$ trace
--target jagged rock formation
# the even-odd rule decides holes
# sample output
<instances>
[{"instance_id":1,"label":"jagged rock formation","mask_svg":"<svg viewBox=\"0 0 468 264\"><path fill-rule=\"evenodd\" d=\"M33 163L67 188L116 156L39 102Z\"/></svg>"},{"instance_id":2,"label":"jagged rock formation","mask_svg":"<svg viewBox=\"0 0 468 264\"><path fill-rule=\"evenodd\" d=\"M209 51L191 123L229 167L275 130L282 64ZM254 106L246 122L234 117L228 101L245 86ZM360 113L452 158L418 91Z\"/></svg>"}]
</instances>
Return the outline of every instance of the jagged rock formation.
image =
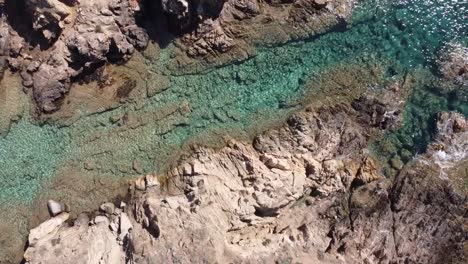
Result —
<instances>
[{"instance_id":1,"label":"jagged rock formation","mask_svg":"<svg viewBox=\"0 0 468 264\"><path fill-rule=\"evenodd\" d=\"M183 35L176 43L180 51L173 67L186 71L196 71L213 64L217 65L238 60L242 60L252 56L255 52L254 47L257 43L268 44L283 43L293 40L302 39L332 30L337 27L343 27L346 23L345 19L350 15L353 7L353 1L339 0L320 1L316 0L284 1L268 1L264 2L255 0L229 0L224 3L217 16L206 16L195 14L191 15L201 17L194 31ZM215 5L214 9L219 11L219 5ZM197 13L199 9L195 9Z\"/></svg>"},{"instance_id":2,"label":"jagged rock formation","mask_svg":"<svg viewBox=\"0 0 468 264\"><path fill-rule=\"evenodd\" d=\"M91 71L104 62L111 60L128 59L133 52L135 47L144 48L148 39L146 33L136 26L132 12L134 12L127 1L84 1L80 1L80 6L76 13L73 21L68 21L71 25L62 34L61 39L56 42L52 48L53 52L38 60L34 60L23 74L24 79L31 78L32 82L27 83L33 85L34 98L43 112L50 112L56 110L60 98L69 90L71 78L79 75L84 71Z\"/></svg>"},{"instance_id":3,"label":"jagged rock formation","mask_svg":"<svg viewBox=\"0 0 468 264\"><path fill-rule=\"evenodd\" d=\"M48 42L51 42L60 36L61 31L65 26L65 19L70 16L72 12L72 8L61 1L57 0L30 0L26 2L27 11L32 17L33 29L40 31ZM69 19L67 22L70 23Z\"/></svg>"},{"instance_id":4,"label":"jagged rock formation","mask_svg":"<svg viewBox=\"0 0 468 264\"><path fill-rule=\"evenodd\" d=\"M136 25L135 14L139 7L132 2L124 0L100 1L82 0L77 2L52 0L27 0L26 5L28 14L32 17L32 27L41 33L49 46L45 49L41 50L35 47L29 47L28 43L11 28L9 30L11 35L9 64L12 68L21 71L24 87L32 87L32 94L41 112L52 112L57 110L63 97L69 90L73 80L84 74L90 73L107 62L123 61L128 60L135 49L142 49L146 47L148 40L148 36L144 30Z\"/></svg>"},{"instance_id":5,"label":"jagged rock formation","mask_svg":"<svg viewBox=\"0 0 468 264\"><path fill-rule=\"evenodd\" d=\"M21 27L31 28L25 32L18 32L6 23L1 23L0 30L0 67L2 60L7 60L10 67L21 74L24 86L32 89L32 95L38 107L39 113L51 113L59 109L64 97L69 91L74 81L92 73L107 62L127 61L135 50L145 48L149 39L147 31L136 24L136 16L146 4L142 1L130 0L101 0L97 1L85 0L24 0L24 6L16 6L16 14L5 14L17 23L30 23ZM175 40L176 55L168 67L177 72L184 71L197 71L213 66L251 57L254 53L254 45L260 43L264 44L281 43L322 33L336 26L345 24L345 19L351 13L352 1L342 0L319 1L315 0L304 0L293 2L260 2L256 0L202 1L187 1L165 0L160 3L169 21L169 25L184 31L180 39ZM155 10L145 10L148 15Z\"/></svg>"},{"instance_id":6,"label":"jagged rock formation","mask_svg":"<svg viewBox=\"0 0 468 264\"><path fill-rule=\"evenodd\" d=\"M420 183L444 180L425 174L418 174L419 178L407 173L423 166L435 164L422 157L415 161L417 166L406 168L394 182L381 176L378 165L366 150L369 138L399 122L399 114L389 121L384 113L398 113L402 106L390 104L392 96L378 96L390 99L385 102L367 94L352 105L343 104L307 110L292 116L283 127L269 131L257 137L251 145L231 141L228 146L218 151L202 148L163 178L149 175L131 184L127 205L102 204L100 213L90 216L80 215L72 227L52 218L31 232L30 245L25 254L26 263L58 263L65 260L80 263L97 263L99 259L107 263L148 263L156 262L173 263L224 262L249 263L272 263L276 261L295 261L311 263L359 263L366 260L372 263L395 259L417 259L423 257L433 262L444 253L439 245L452 248L459 243L447 239L459 237L461 225L433 224L455 221L442 210L443 206L450 206L455 217L465 204L459 199L451 200L446 197L450 192L437 192L439 187ZM450 142L444 141L438 144L450 144L467 135L465 118L451 114L441 116L441 127ZM425 201L425 192L436 195L437 200ZM416 221L406 224L408 219L418 219L422 215L423 225ZM425 254L430 251L440 253L431 259ZM68 218L68 213L62 213L58 219ZM417 253L407 257L408 249ZM409 240L407 229L415 236ZM452 155L451 150L447 148L447 155Z\"/></svg>"},{"instance_id":7,"label":"jagged rock formation","mask_svg":"<svg viewBox=\"0 0 468 264\"><path fill-rule=\"evenodd\" d=\"M408 164L404 168L392 183L388 180L383 180L359 187L353 191L345 208L348 212L348 217L342 218L332 229L333 240L328 251L342 255L347 260L359 261L364 260L368 263L466 263L466 228L468 221L466 214L468 208L466 188L459 189L466 185L468 174L456 168L466 168L468 143L468 120L460 114L454 113L441 113L438 118L437 129L438 134L426 153Z\"/></svg>"},{"instance_id":8,"label":"jagged rock formation","mask_svg":"<svg viewBox=\"0 0 468 264\"><path fill-rule=\"evenodd\" d=\"M275 263L279 262L326 263L462 263L466 260L462 246L466 241L466 187L466 175L459 174L459 168L467 166L468 120L457 113L441 113L438 118L437 135L427 152L405 166L394 180L382 177L378 165L366 149L369 139L400 122L399 114L389 121L384 113L399 113L400 106L366 95L351 105L344 104L307 109L290 117L284 126L259 135L251 145L232 141L224 149L216 150L201 148L164 177L148 175L131 184L127 201L117 206L108 203L101 206L100 212L90 216L82 214L69 226L58 220L68 218L67 212L52 218L31 231L29 247L25 254L26 263L59 263L65 260L80 263L145 263L161 262L168 263L230 262L237 263ZM455 181L460 178L464 179L460 185Z\"/></svg>"}]
</instances>

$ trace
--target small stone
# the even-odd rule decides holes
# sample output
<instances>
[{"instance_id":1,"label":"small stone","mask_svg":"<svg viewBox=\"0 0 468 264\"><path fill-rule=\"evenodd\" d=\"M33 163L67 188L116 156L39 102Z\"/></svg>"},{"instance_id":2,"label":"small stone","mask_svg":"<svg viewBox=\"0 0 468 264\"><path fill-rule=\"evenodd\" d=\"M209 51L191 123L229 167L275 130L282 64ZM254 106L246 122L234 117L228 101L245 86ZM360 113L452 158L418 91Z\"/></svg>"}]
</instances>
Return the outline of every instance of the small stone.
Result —
<instances>
[{"instance_id":1,"label":"small stone","mask_svg":"<svg viewBox=\"0 0 468 264\"><path fill-rule=\"evenodd\" d=\"M140 178L135 181L135 187L137 190L144 191L146 188L146 184L144 178Z\"/></svg>"},{"instance_id":2,"label":"small stone","mask_svg":"<svg viewBox=\"0 0 468 264\"><path fill-rule=\"evenodd\" d=\"M139 160L134 160L132 166L134 171L140 174L144 173L144 171L141 165L138 161Z\"/></svg>"},{"instance_id":3,"label":"small stone","mask_svg":"<svg viewBox=\"0 0 468 264\"><path fill-rule=\"evenodd\" d=\"M401 170L403 168L404 164L399 157L395 156L397 157L393 157L390 161L390 163L393 168L397 170Z\"/></svg>"},{"instance_id":4,"label":"small stone","mask_svg":"<svg viewBox=\"0 0 468 264\"><path fill-rule=\"evenodd\" d=\"M117 168L121 173L129 173L130 171L130 166L126 164L119 164L118 163Z\"/></svg>"},{"instance_id":5,"label":"small stone","mask_svg":"<svg viewBox=\"0 0 468 264\"><path fill-rule=\"evenodd\" d=\"M109 225L109 219L107 217L100 215L98 216L96 216L94 220L94 224L104 224Z\"/></svg>"},{"instance_id":6,"label":"small stone","mask_svg":"<svg viewBox=\"0 0 468 264\"><path fill-rule=\"evenodd\" d=\"M126 205L127 204L123 201L121 201L120 206L120 208L124 208Z\"/></svg>"},{"instance_id":7,"label":"small stone","mask_svg":"<svg viewBox=\"0 0 468 264\"><path fill-rule=\"evenodd\" d=\"M78 226L84 226L88 224L90 219L89 218L87 214L83 213L82 213L80 214L79 214L74 222L74 226L80 227Z\"/></svg>"},{"instance_id":8,"label":"small stone","mask_svg":"<svg viewBox=\"0 0 468 264\"><path fill-rule=\"evenodd\" d=\"M314 200L312 197L308 197L305 199L305 203L308 207L309 206L313 204Z\"/></svg>"},{"instance_id":9,"label":"small stone","mask_svg":"<svg viewBox=\"0 0 468 264\"><path fill-rule=\"evenodd\" d=\"M113 214L115 210L115 205L112 203L109 202L105 203L100 206L100 210L105 213L109 214Z\"/></svg>"},{"instance_id":10,"label":"small stone","mask_svg":"<svg viewBox=\"0 0 468 264\"><path fill-rule=\"evenodd\" d=\"M84 168L87 170L94 170L96 166L97 165L93 162L95 161L87 160L84 163Z\"/></svg>"},{"instance_id":11,"label":"small stone","mask_svg":"<svg viewBox=\"0 0 468 264\"><path fill-rule=\"evenodd\" d=\"M58 202L53 200L49 200L47 203L48 209L51 216L55 216L64 211L64 208L63 208L61 203Z\"/></svg>"},{"instance_id":12,"label":"small stone","mask_svg":"<svg viewBox=\"0 0 468 264\"><path fill-rule=\"evenodd\" d=\"M22 83L23 86L29 88L33 86L33 82L31 78L30 80L23 80Z\"/></svg>"},{"instance_id":13,"label":"small stone","mask_svg":"<svg viewBox=\"0 0 468 264\"><path fill-rule=\"evenodd\" d=\"M109 120L112 124L114 124L120 121L122 117L122 115L114 115L110 117Z\"/></svg>"}]
</instances>

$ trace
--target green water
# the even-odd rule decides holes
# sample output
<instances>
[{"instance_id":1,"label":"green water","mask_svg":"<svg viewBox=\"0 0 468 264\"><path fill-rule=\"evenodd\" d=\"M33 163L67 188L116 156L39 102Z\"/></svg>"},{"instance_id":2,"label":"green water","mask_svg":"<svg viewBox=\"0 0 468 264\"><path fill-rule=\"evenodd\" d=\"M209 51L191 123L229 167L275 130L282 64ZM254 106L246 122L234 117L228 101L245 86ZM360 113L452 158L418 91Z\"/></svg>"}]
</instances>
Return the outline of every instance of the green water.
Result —
<instances>
[{"instance_id":1,"label":"green water","mask_svg":"<svg viewBox=\"0 0 468 264\"><path fill-rule=\"evenodd\" d=\"M357 61L357 65L372 61L385 61L388 66L386 77L391 78L408 72L417 67L425 67L437 79L437 70L433 62L449 41L466 42L466 21L468 13L466 1L421 1L368 1L358 8L346 29L325 34L320 37L276 47L259 48L255 57L244 62L214 69L204 74L175 76L164 68L164 58L157 62L148 61L146 70L154 72L155 76L165 75L169 80L169 87L152 97L136 102L131 102L115 110L84 117L67 127L34 124L25 117L12 126L8 135L0 140L0 202L14 201L31 202L42 184L52 179L58 169L65 164L76 164L85 173L118 177L138 175L132 168L133 161L137 161L144 173L163 171L168 167L173 156L189 140L207 141L220 139L212 136L225 134L246 135L267 124L269 120L280 120L291 111L300 107L297 103L307 94L306 84L310 76L316 76L344 62ZM406 123L402 129L389 136L396 151L384 154L388 156L400 154L398 148L403 147L413 153L418 151L430 135L429 129L433 114L441 110L453 109L468 114L467 97L437 92L430 85L419 87L415 92L405 113ZM140 120L132 129L110 120L127 113ZM92 164L91 169L83 169L85 163Z\"/></svg>"}]
</instances>

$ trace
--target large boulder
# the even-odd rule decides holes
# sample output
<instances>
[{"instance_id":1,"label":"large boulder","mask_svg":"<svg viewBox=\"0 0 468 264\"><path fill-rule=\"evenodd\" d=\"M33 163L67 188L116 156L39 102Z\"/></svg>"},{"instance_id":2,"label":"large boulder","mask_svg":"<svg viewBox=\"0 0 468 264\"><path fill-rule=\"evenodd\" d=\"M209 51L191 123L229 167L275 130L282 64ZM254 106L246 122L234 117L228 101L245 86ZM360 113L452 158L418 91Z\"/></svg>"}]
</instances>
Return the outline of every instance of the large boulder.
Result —
<instances>
[{"instance_id":1,"label":"large boulder","mask_svg":"<svg viewBox=\"0 0 468 264\"><path fill-rule=\"evenodd\" d=\"M22 75L25 85L33 87L33 95L40 112L50 113L59 109L61 101L71 86L71 79L85 73L92 72L106 62L115 62L128 60L136 49L141 49L147 46L149 38L145 31L137 25L135 18L136 7L133 2L126 0L98 1L83 0L73 10L73 18L67 21L67 26L60 31L60 38L49 48L36 57L25 66ZM55 9L40 8L31 2L31 7L35 7L39 18L43 12L51 13L57 9L59 14L66 14L71 8L60 2L53 1L38 5L57 4ZM44 31L51 26L46 26L55 21L62 25L61 19L67 16L49 15L54 18L58 18L48 24L44 22L44 26L39 28Z\"/></svg>"}]
</instances>

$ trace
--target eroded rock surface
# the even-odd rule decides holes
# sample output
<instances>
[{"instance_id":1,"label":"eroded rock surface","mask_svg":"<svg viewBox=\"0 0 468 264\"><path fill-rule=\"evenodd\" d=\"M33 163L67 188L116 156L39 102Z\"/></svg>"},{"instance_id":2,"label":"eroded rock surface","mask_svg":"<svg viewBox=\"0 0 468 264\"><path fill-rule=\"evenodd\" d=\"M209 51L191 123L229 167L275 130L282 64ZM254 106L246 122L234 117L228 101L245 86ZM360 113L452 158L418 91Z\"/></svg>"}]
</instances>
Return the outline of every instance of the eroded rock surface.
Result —
<instances>
[{"instance_id":1,"label":"eroded rock surface","mask_svg":"<svg viewBox=\"0 0 468 264\"><path fill-rule=\"evenodd\" d=\"M149 38L145 30L137 26L135 16L140 7L132 1L123 0L99 1L84 0L76 1L42 0L27 0L26 5L26 13L32 17L32 28L41 33L49 46L39 49L18 35L12 28L7 29L10 34L8 62L12 68L20 71L24 86L32 88L33 97L40 111L48 113L58 110L63 97L70 89L73 80L92 72L107 62L127 61L135 50L145 48Z\"/></svg>"},{"instance_id":2,"label":"eroded rock surface","mask_svg":"<svg viewBox=\"0 0 468 264\"><path fill-rule=\"evenodd\" d=\"M216 16L205 16L197 13L192 15L200 17L194 31L183 35L176 43L180 50L175 67L181 67L185 71L196 71L213 64L217 65L238 60L242 60L252 56L255 52L254 48L255 44L284 43L288 41L307 38L346 25L346 19L351 13L353 6L353 1L341 0L320 1L314 0L286 1L229 0L219 10L219 5L214 5ZM200 12L198 8L195 12Z\"/></svg>"},{"instance_id":3,"label":"eroded rock surface","mask_svg":"<svg viewBox=\"0 0 468 264\"><path fill-rule=\"evenodd\" d=\"M454 174L454 170L467 164L466 148L468 133L467 118L455 113L441 113L438 118L437 135L425 154L419 156L403 168L395 179L383 178L378 163L369 153L367 146L371 138L398 124L402 105L394 106L390 101L367 95L352 103L309 109L291 116L282 127L268 131L256 137L251 145L231 140L226 147L219 150L201 148L165 176L147 175L131 184L126 202L117 206L107 203L102 205L97 216L88 219L86 215L80 216L73 226L44 224L32 231L34 240L26 251L25 258L28 263L61 263L64 258L75 263L216 263L276 263L281 262L306 263L464 263L466 258L463 246L466 241L466 192L454 185L453 175L466 181L467 175ZM394 118L389 120L387 115L381 113L391 113ZM61 252L58 258L54 252Z\"/></svg>"},{"instance_id":4,"label":"eroded rock surface","mask_svg":"<svg viewBox=\"0 0 468 264\"><path fill-rule=\"evenodd\" d=\"M91 221L87 215L81 215L74 221L74 225L70 227L65 224L63 220L68 218L68 213L63 213L45 222L38 227L32 230L29 239L29 247L24 256L27 263L67 263L72 260L76 263L125 263L125 253L122 249L123 240L118 240L123 232L128 232L128 230L119 230L119 225L125 217L125 213L118 212L107 216L97 216ZM87 247L76 248L76 245L87 244ZM43 255L41 259L37 258L38 255ZM116 227L112 230L109 226Z\"/></svg>"},{"instance_id":5,"label":"eroded rock surface","mask_svg":"<svg viewBox=\"0 0 468 264\"><path fill-rule=\"evenodd\" d=\"M466 190L461 190L458 182L452 178L446 177L448 172L457 168L466 168L468 143L468 134L467 119L458 113L441 113L438 118L437 129L437 135L434 142L429 147L427 153L406 165L393 182L383 180L359 187L350 196L347 209L349 217L343 218L334 226L331 233L333 240L328 251L341 255L344 259L358 262L362 260L368 263L465 263L467 259L465 246L466 242L467 209ZM461 184L466 185L468 175L460 171L454 177L462 180Z\"/></svg>"},{"instance_id":6,"label":"eroded rock surface","mask_svg":"<svg viewBox=\"0 0 468 264\"><path fill-rule=\"evenodd\" d=\"M55 51L40 60L31 62L38 65L36 70L31 70L34 97L40 108L45 112L55 111L63 95L69 91L71 78L79 75L84 72L90 72L107 61L126 60L134 51L135 47L145 48L148 37L144 31L136 26L132 12L134 12L128 2L116 0L117 1L80 1L80 6L73 21L70 21L70 27L63 31L61 38L51 48Z\"/></svg>"},{"instance_id":7,"label":"eroded rock surface","mask_svg":"<svg viewBox=\"0 0 468 264\"><path fill-rule=\"evenodd\" d=\"M200 71L207 68L249 58L255 54L255 44L276 44L320 34L346 24L346 18L352 13L353 1L343 0L317 1L319 0L283 1L232 0L226 1L208 0L196 1L164 0L160 3L162 10L153 10L148 1L124 0L24 0L24 5L8 3L14 7L8 8L9 21L15 21L15 26L7 25L4 13L0 28L0 66L6 60L12 70L20 72L25 87L30 88L39 113L52 113L60 108L64 98L75 82L85 76L92 74L106 63L121 62L127 61L136 50L145 48L149 40L148 32L137 22L138 18L148 25L164 19L154 19L154 16L163 16L169 21L166 26L157 25L149 26L148 31L154 31L153 26L161 31L170 31L175 27L180 35L175 41L174 56L167 67L176 73ZM158 32L163 35L167 32Z\"/></svg>"}]
</instances>

